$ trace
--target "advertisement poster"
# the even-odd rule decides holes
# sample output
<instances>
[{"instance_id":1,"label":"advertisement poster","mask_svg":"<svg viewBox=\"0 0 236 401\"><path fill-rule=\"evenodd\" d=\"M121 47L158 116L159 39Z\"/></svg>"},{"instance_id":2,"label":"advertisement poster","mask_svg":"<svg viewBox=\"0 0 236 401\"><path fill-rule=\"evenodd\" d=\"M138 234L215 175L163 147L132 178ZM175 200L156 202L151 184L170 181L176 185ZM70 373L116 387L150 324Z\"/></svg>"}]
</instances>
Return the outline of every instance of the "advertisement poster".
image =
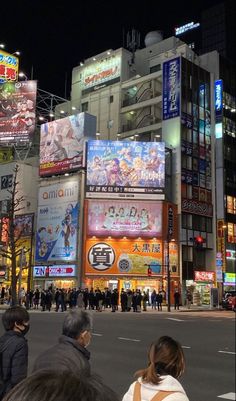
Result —
<instances>
[{"instance_id":1,"label":"advertisement poster","mask_svg":"<svg viewBox=\"0 0 236 401\"><path fill-rule=\"evenodd\" d=\"M86 242L86 264L85 268L86 274L91 274L95 275L99 274L112 275L148 275L148 269L151 268L153 275L160 275L162 272L162 245L161 241L155 240L142 240L112 239L108 240L88 239Z\"/></svg>"},{"instance_id":2,"label":"advertisement poster","mask_svg":"<svg viewBox=\"0 0 236 401\"><path fill-rule=\"evenodd\" d=\"M27 143L31 141L35 129L36 111L35 112L36 107L37 81L23 81L21 82L10 82L0 85L0 144L17 143Z\"/></svg>"},{"instance_id":3,"label":"advertisement poster","mask_svg":"<svg viewBox=\"0 0 236 401\"><path fill-rule=\"evenodd\" d=\"M43 186L39 188L38 213L36 239L36 262L59 261L75 261L77 254L77 239L78 227L79 205L78 201L79 189L79 179L74 177L52 183L51 185Z\"/></svg>"},{"instance_id":4,"label":"advertisement poster","mask_svg":"<svg viewBox=\"0 0 236 401\"><path fill-rule=\"evenodd\" d=\"M51 266L34 266L33 269L33 277L35 278L54 277L72 277L76 276L76 266L74 265L55 265Z\"/></svg>"},{"instance_id":5,"label":"advertisement poster","mask_svg":"<svg viewBox=\"0 0 236 401\"><path fill-rule=\"evenodd\" d=\"M83 95L92 91L94 91L104 87L115 83L120 81L121 69L121 56L117 54L115 56L114 54L110 57L108 57L104 60L99 60L90 64L90 65L84 67L81 73L81 81L82 93Z\"/></svg>"},{"instance_id":6,"label":"advertisement poster","mask_svg":"<svg viewBox=\"0 0 236 401\"><path fill-rule=\"evenodd\" d=\"M163 120L166 120L172 118L178 117L180 114L180 109L181 87L180 79L181 77L181 64L180 57L176 58L163 63Z\"/></svg>"},{"instance_id":7,"label":"advertisement poster","mask_svg":"<svg viewBox=\"0 0 236 401\"><path fill-rule=\"evenodd\" d=\"M29 237L32 235L33 231L33 224L34 214L21 214L23 215L19 215L15 216L14 223L15 227L14 230L15 238L18 238Z\"/></svg>"},{"instance_id":8,"label":"advertisement poster","mask_svg":"<svg viewBox=\"0 0 236 401\"><path fill-rule=\"evenodd\" d=\"M157 202L123 201L115 200L111 201L107 200L88 200L88 220L87 231L88 235L105 236L125 236L130 237L134 236L149 237L160 237L162 234L162 202Z\"/></svg>"},{"instance_id":9,"label":"advertisement poster","mask_svg":"<svg viewBox=\"0 0 236 401\"><path fill-rule=\"evenodd\" d=\"M40 140L40 175L43 176L67 172L76 170L83 166L83 160L85 140L87 137L94 138L96 133L96 117L86 113L81 113L69 116L62 119L55 120L41 125Z\"/></svg>"},{"instance_id":10,"label":"advertisement poster","mask_svg":"<svg viewBox=\"0 0 236 401\"><path fill-rule=\"evenodd\" d=\"M16 81L18 77L19 59L14 55L6 52L1 49L0 50L0 84L10 81Z\"/></svg>"},{"instance_id":11,"label":"advertisement poster","mask_svg":"<svg viewBox=\"0 0 236 401\"><path fill-rule=\"evenodd\" d=\"M127 193L129 198L134 197L138 193L144 195L143 198L146 198L146 194L154 195L163 194L165 183L165 146L164 142L138 142L106 141L100 140L98 141L88 141L87 148L87 174L86 187L87 197L120 197L125 198Z\"/></svg>"}]
</instances>

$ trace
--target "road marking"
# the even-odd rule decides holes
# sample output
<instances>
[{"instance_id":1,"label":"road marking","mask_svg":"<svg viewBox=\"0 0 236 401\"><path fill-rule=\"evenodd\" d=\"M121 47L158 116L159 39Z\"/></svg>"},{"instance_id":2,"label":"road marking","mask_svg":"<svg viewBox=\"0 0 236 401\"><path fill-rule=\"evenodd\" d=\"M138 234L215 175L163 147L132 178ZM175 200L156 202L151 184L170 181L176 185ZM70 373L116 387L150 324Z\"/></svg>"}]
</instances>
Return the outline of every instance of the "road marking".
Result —
<instances>
[{"instance_id":1,"label":"road marking","mask_svg":"<svg viewBox=\"0 0 236 401\"><path fill-rule=\"evenodd\" d=\"M225 351L219 350L218 352L220 353L231 354L235 355L236 353L235 352Z\"/></svg>"},{"instance_id":2,"label":"road marking","mask_svg":"<svg viewBox=\"0 0 236 401\"><path fill-rule=\"evenodd\" d=\"M182 348L186 349L190 349L191 347L190 346L186 346L182 345Z\"/></svg>"},{"instance_id":3,"label":"road marking","mask_svg":"<svg viewBox=\"0 0 236 401\"><path fill-rule=\"evenodd\" d=\"M126 338L122 337L118 337L119 340L123 340L136 342L140 342L142 340L136 339Z\"/></svg>"},{"instance_id":4,"label":"road marking","mask_svg":"<svg viewBox=\"0 0 236 401\"><path fill-rule=\"evenodd\" d=\"M231 400L235 401L236 399L236 393L231 392L221 395L220 395L216 398L228 399L226 400Z\"/></svg>"},{"instance_id":5,"label":"road marking","mask_svg":"<svg viewBox=\"0 0 236 401\"><path fill-rule=\"evenodd\" d=\"M174 318L166 318L169 320L181 322L185 320L183 320Z\"/></svg>"},{"instance_id":6,"label":"road marking","mask_svg":"<svg viewBox=\"0 0 236 401\"><path fill-rule=\"evenodd\" d=\"M102 334L96 333L92 333L93 336L99 336L100 337L104 335Z\"/></svg>"}]
</instances>

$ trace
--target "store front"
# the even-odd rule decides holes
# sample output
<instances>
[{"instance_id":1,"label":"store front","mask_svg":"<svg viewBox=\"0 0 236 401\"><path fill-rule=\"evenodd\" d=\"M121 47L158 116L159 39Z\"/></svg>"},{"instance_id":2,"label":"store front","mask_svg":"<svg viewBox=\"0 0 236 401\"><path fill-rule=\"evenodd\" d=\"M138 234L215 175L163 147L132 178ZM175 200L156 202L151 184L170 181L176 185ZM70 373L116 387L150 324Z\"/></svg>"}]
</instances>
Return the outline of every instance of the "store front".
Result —
<instances>
[{"instance_id":1,"label":"store front","mask_svg":"<svg viewBox=\"0 0 236 401\"><path fill-rule=\"evenodd\" d=\"M44 289L53 288L51 289L61 288L66 289L73 288L77 287L76 265L56 265L52 266L34 266L33 269L34 288Z\"/></svg>"},{"instance_id":2,"label":"store front","mask_svg":"<svg viewBox=\"0 0 236 401\"><path fill-rule=\"evenodd\" d=\"M186 286L188 291L189 289L192 295L192 301L193 305L199 306L204 305L209 305L210 307L211 301L211 288L215 288L215 272L211 271L212 272L200 271L195 271L194 274L194 280L186 280Z\"/></svg>"}]
</instances>

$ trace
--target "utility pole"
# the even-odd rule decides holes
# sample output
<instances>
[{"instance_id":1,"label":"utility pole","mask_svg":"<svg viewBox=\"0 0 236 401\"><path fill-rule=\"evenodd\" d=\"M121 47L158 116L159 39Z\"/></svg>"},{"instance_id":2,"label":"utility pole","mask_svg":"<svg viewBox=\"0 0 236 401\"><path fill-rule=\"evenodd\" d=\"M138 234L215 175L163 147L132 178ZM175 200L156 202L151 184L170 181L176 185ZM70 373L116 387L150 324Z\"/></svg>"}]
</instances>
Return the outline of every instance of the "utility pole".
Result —
<instances>
[{"instance_id":1,"label":"utility pole","mask_svg":"<svg viewBox=\"0 0 236 401\"><path fill-rule=\"evenodd\" d=\"M171 310L171 298L170 293L171 289L170 280L170 260L169 255L170 257L169 250L169 235L168 233L167 240L167 286L168 292L167 296L168 308L168 312L172 311Z\"/></svg>"}]
</instances>

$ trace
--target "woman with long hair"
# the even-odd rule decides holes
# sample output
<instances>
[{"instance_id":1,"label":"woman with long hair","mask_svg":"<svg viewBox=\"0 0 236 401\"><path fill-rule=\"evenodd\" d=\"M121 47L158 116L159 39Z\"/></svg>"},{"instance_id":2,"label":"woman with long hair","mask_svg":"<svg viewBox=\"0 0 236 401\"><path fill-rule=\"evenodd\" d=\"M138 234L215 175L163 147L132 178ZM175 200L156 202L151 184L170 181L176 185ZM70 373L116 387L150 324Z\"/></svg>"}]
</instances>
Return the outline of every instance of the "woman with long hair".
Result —
<instances>
[{"instance_id":1,"label":"woman with long hair","mask_svg":"<svg viewBox=\"0 0 236 401\"><path fill-rule=\"evenodd\" d=\"M144 369L137 371L135 376L138 380L132 383L128 391L124 396L122 401L160 401L165 399L165 401L189 401L187 396L182 386L177 379L182 375L185 369L185 359L181 345L176 341L170 337L166 336L161 336L159 340L151 344L148 354L148 367Z\"/></svg>"}]
</instances>

